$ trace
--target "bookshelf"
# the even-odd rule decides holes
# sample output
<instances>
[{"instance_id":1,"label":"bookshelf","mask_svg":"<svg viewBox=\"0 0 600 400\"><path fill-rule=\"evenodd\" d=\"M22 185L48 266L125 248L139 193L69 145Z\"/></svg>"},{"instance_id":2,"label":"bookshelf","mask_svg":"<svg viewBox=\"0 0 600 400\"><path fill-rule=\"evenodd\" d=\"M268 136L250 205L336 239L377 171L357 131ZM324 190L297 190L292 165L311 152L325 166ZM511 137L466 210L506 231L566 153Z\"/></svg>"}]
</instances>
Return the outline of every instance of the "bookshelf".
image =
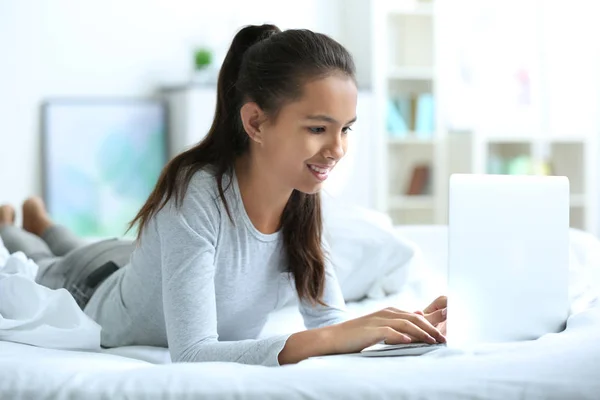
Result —
<instances>
[{"instance_id":1,"label":"bookshelf","mask_svg":"<svg viewBox=\"0 0 600 400\"><path fill-rule=\"evenodd\" d=\"M549 173L568 176L571 183L571 226L598 234L600 215L598 208L598 123L592 123L588 111L599 102L590 98L592 90L585 84L581 83L581 102L573 102L572 96L564 96L555 87L557 82L571 82L547 67L550 56L563 59L562 53L572 47L566 40L561 51L556 50L556 40L538 25L548 23L538 9L551 7L540 2L523 10L535 18L521 18L519 28L535 29L536 40L522 41L532 35L506 37L505 32L488 32L486 37L477 36L477 44L484 40L506 44L503 56L509 59L515 48L526 49L523 54L532 55L530 88L531 102L528 110L518 108L497 93L507 86L480 85L475 89L458 85L456 76L462 74L458 61L461 46L469 46L468 39L479 32L473 26L479 15L474 9L493 15L495 10L504 12L504 17L514 18L504 3L460 4L438 0L345 0L342 12L342 42L354 55L357 62L359 86L372 90L374 98L374 112L371 123L374 157L368 167L373 178L374 202L373 207L391 216L395 224L447 224L448 178L453 173ZM429 130L414 125L415 113L405 111L414 107L419 94L429 94L433 104ZM430 167L429 181L422 193L411 195L407 194L415 167L426 164ZM390 100L394 101L403 122L396 117L390 125ZM503 67L494 72L492 81L496 82L497 73L513 78L512 69ZM472 69L471 73L489 80L491 74L485 69ZM477 55L490 46L474 47ZM485 64L469 64L475 68L489 68ZM566 113L556 107L559 102L570 112ZM510 160L510 166L503 165L502 160ZM360 25L349 21L365 21Z\"/></svg>"},{"instance_id":2,"label":"bookshelf","mask_svg":"<svg viewBox=\"0 0 600 400\"><path fill-rule=\"evenodd\" d=\"M374 155L372 165L368 166L371 176L376 177L373 187L374 193L373 208L389 214L395 224L434 224L442 221L446 195L444 189L446 141L437 104L438 67L436 63L436 9L434 1L409 0L345 0L341 17L342 21L365 21L360 24L343 24L340 40L354 55L357 65L359 87L367 87L373 92L374 102L371 129ZM420 171L419 184L413 184L415 171Z\"/></svg>"},{"instance_id":3,"label":"bookshelf","mask_svg":"<svg viewBox=\"0 0 600 400\"><path fill-rule=\"evenodd\" d=\"M386 111L380 117L385 123L383 146L384 163L387 179L383 182L385 197L379 206L390 215L395 224L434 224L440 221L439 206L443 189L440 184L444 173L443 158L445 132L441 130L436 113L436 109L435 16L434 2L428 1L396 2L380 2L376 11L381 28L375 32L381 35L375 39L382 44L379 49L384 53L374 59L386 60L387 72L385 79L379 85L379 95Z\"/></svg>"}]
</instances>

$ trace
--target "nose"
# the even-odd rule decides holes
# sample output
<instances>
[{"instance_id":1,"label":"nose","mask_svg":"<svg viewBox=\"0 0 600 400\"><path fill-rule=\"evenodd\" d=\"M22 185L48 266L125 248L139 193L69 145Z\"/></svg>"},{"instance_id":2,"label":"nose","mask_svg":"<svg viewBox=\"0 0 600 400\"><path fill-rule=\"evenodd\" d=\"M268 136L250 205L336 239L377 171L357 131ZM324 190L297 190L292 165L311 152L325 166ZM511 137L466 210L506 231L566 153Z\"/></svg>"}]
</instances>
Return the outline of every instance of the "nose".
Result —
<instances>
[{"instance_id":1,"label":"nose","mask_svg":"<svg viewBox=\"0 0 600 400\"><path fill-rule=\"evenodd\" d=\"M346 135L339 133L335 134L329 142L327 146L326 153L325 152L326 157L332 160L339 161L345 155L347 148L347 140Z\"/></svg>"}]
</instances>

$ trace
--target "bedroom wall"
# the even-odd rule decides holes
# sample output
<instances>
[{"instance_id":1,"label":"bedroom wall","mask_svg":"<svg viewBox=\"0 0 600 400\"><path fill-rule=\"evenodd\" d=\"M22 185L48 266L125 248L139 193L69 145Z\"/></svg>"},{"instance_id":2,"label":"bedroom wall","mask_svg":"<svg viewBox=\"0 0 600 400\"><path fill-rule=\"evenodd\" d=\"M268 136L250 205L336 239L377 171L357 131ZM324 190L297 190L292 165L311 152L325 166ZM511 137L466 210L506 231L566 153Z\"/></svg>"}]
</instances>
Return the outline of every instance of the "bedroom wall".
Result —
<instances>
[{"instance_id":1,"label":"bedroom wall","mask_svg":"<svg viewBox=\"0 0 600 400\"><path fill-rule=\"evenodd\" d=\"M273 22L283 28L303 27L320 31L337 38L340 33L339 0L305 0L301 2L284 2L272 0L256 0L249 2L226 0L214 2L186 0L49 0L5 0L0 3L0 202L19 203L29 195L41 193L40 169L39 104L45 98L55 96L134 96L151 94L158 86L183 83L189 76L191 69L190 50L197 44L208 43L216 50L216 61L220 62L235 31L243 24Z\"/></svg>"}]
</instances>

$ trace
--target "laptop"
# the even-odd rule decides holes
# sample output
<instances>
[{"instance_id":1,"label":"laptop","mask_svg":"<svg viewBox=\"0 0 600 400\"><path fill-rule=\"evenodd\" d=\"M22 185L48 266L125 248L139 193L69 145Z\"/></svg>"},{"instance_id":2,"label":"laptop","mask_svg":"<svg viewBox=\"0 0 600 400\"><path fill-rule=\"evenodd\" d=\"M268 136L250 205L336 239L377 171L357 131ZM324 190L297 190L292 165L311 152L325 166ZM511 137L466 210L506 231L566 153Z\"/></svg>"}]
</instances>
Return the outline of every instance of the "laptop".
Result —
<instances>
[{"instance_id":1,"label":"laptop","mask_svg":"<svg viewBox=\"0 0 600 400\"><path fill-rule=\"evenodd\" d=\"M545 334L563 331L569 310L568 289L569 240L569 182L566 177L550 176L532 176L455 174L449 180L448 281L447 347L465 348L483 344L533 340ZM360 354L364 356L385 356L420 355L443 346L415 343L408 345L388 345L380 344L364 349Z\"/></svg>"}]
</instances>

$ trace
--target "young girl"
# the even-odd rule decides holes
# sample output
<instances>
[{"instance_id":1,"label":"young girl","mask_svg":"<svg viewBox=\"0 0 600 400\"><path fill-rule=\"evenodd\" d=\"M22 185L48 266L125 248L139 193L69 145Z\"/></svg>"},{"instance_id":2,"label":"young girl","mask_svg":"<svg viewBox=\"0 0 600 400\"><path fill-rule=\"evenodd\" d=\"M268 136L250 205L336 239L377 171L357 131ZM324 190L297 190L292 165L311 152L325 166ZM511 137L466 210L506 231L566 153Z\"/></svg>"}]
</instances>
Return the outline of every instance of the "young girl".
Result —
<instances>
[{"instance_id":1,"label":"young girl","mask_svg":"<svg viewBox=\"0 0 600 400\"><path fill-rule=\"evenodd\" d=\"M24 207L24 228L44 238L19 230L6 221L0 231L9 251L23 250L40 265L39 283L68 289L88 315L102 326L102 346L148 345L169 347L173 362L190 361L224 361L268 365L291 364L315 355L355 352L375 343L442 342L446 340L436 326L445 320L445 298L438 299L422 312L412 313L390 308L351 321L347 318L341 291L322 244L322 225L319 190L333 168L346 152L347 136L356 117L357 91L353 58L341 45L324 35L305 30L280 31L275 25L248 26L237 33L222 65L218 82L217 105L212 127L202 142L174 158L164 169L156 187L131 224L139 226L138 245L114 240L82 246L70 234L50 221L39 199L28 200ZM257 340L269 313L281 307L296 294L307 331ZM12 211L4 207L5 216Z\"/></svg>"}]
</instances>

